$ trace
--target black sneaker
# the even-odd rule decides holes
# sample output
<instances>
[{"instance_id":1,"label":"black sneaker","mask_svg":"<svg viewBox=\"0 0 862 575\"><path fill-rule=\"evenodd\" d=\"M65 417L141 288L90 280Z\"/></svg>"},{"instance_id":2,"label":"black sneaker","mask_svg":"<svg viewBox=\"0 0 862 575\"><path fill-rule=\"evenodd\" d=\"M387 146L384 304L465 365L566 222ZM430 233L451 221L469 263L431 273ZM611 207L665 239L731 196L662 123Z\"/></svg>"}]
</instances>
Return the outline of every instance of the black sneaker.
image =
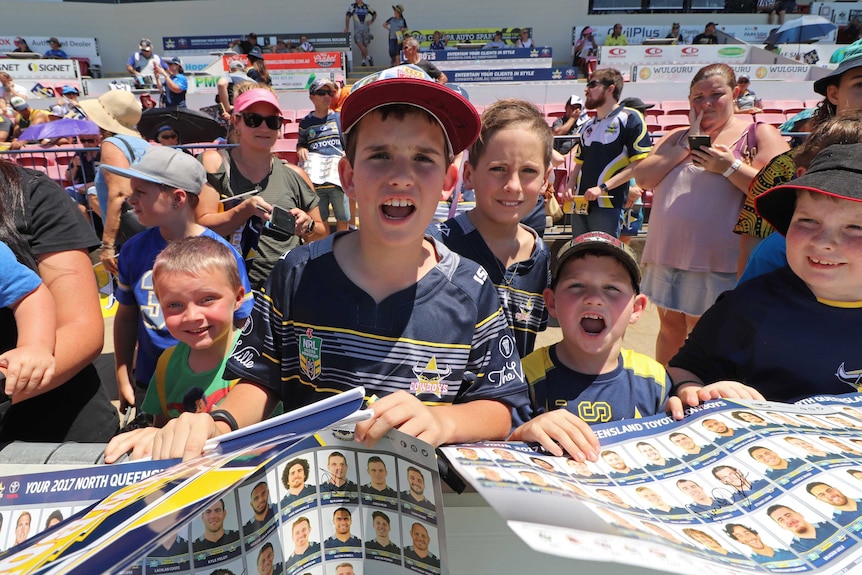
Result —
<instances>
[{"instance_id":1,"label":"black sneaker","mask_svg":"<svg viewBox=\"0 0 862 575\"><path fill-rule=\"evenodd\" d=\"M369 56L368 58L369 66L374 66L373 59L373 58Z\"/></svg>"}]
</instances>

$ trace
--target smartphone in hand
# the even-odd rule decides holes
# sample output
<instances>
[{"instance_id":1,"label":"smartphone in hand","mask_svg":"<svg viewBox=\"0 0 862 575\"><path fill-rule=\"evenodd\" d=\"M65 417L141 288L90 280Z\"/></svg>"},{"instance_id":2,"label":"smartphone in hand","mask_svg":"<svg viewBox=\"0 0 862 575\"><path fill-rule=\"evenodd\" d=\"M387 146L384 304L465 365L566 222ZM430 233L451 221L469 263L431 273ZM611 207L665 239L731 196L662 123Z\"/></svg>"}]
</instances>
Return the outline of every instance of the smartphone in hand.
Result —
<instances>
[{"instance_id":1,"label":"smartphone in hand","mask_svg":"<svg viewBox=\"0 0 862 575\"><path fill-rule=\"evenodd\" d=\"M698 150L702 147L711 147L711 137L708 135L689 135L688 140L689 148L692 150Z\"/></svg>"},{"instance_id":2,"label":"smartphone in hand","mask_svg":"<svg viewBox=\"0 0 862 575\"><path fill-rule=\"evenodd\" d=\"M270 215L270 220L266 223L266 227L283 234L291 235L295 235L296 231L296 218L292 213L285 209L278 206L274 206Z\"/></svg>"}]
</instances>

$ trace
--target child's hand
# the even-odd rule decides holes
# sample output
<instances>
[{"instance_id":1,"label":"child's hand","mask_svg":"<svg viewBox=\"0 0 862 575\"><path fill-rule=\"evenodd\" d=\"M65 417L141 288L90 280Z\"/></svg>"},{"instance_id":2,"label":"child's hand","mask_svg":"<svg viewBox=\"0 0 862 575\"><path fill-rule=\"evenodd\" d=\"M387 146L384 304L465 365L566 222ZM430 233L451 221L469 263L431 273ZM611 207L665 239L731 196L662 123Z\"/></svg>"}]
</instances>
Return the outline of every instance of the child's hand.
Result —
<instances>
[{"instance_id":1,"label":"child's hand","mask_svg":"<svg viewBox=\"0 0 862 575\"><path fill-rule=\"evenodd\" d=\"M576 460L582 462L588 459L593 462L598 460L599 441L587 423L565 409L557 409L540 415L517 428L508 440L539 442L545 450L556 456L564 455L563 449Z\"/></svg>"},{"instance_id":2,"label":"child's hand","mask_svg":"<svg viewBox=\"0 0 862 575\"><path fill-rule=\"evenodd\" d=\"M120 434L111 439L105 449L105 463L114 463L125 454L131 452L130 458L134 460L151 456L153 444L153 438L160 429L155 427L144 427Z\"/></svg>"},{"instance_id":3,"label":"child's hand","mask_svg":"<svg viewBox=\"0 0 862 575\"><path fill-rule=\"evenodd\" d=\"M172 419L154 434L152 448L152 458L161 460L182 457L184 461L195 458L202 454L206 441L220 434L215 422L209 413L194 413L184 412L177 418Z\"/></svg>"},{"instance_id":4,"label":"child's hand","mask_svg":"<svg viewBox=\"0 0 862 575\"><path fill-rule=\"evenodd\" d=\"M47 385L53 377L55 368L55 360L50 350L42 346L30 345L25 345L10 350L0 356L0 367L6 367L5 393L10 396L26 391L34 391L42 385Z\"/></svg>"},{"instance_id":5,"label":"child's hand","mask_svg":"<svg viewBox=\"0 0 862 575\"><path fill-rule=\"evenodd\" d=\"M678 391L678 395L668 399L667 410L675 420L680 420L684 418L683 408L688 407L694 407L705 401L722 398L731 399L744 399L764 401L766 399L756 389L737 381L721 381L702 386L692 385L685 387Z\"/></svg>"},{"instance_id":6,"label":"child's hand","mask_svg":"<svg viewBox=\"0 0 862 575\"><path fill-rule=\"evenodd\" d=\"M433 408L424 404L416 397L404 391L398 391L374 402L372 407L374 414L372 418L356 424L355 433L355 439L370 448L374 446L389 430L396 428L403 432L426 442L436 447L442 444L447 436L443 427L442 421L436 417Z\"/></svg>"}]
</instances>

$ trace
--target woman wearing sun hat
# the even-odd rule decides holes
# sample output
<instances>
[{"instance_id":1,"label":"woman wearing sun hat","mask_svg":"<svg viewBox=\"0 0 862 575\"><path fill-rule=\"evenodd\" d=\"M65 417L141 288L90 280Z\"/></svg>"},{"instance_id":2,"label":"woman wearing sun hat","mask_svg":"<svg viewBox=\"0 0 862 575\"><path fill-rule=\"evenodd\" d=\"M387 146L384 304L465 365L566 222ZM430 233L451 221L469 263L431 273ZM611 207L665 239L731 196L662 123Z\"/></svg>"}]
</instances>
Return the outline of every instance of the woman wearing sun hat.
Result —
<instances>
[{"instance_id":1,"label":"woman wearing sun hat","mask_svg":"<svg viewBox=\"0 0 862 575\"><path fill-rule=\"evenodd\" d=\"M398 65L402 48L405 33L407 32L407 22L403 15L404 9L402 4L392 5L394 15L386 20L382 25L388 32L389 38L389 53L392 67Z\"/></svg>"},{"instance_id":2,"label":"woman wearing sun hat","mask_svg":"<svg viewBox=\"0 0 862 575\"><path fill-rule=\"evenodd\" d=\"M101 144L101 164L127 169L151 144L141 138L136 126L142 114L141 105L133 93L122 90L113 90L95 99L81 101L79 106L86 114L88 119L98 125L104 138ZM117 273L116 256L123 241L144 229L137 221L133 211L125 200L131 195L130 180L99 170L94 181L104 223L100 258L106 269L113 274Z\"/></svg>"}]
</instances>

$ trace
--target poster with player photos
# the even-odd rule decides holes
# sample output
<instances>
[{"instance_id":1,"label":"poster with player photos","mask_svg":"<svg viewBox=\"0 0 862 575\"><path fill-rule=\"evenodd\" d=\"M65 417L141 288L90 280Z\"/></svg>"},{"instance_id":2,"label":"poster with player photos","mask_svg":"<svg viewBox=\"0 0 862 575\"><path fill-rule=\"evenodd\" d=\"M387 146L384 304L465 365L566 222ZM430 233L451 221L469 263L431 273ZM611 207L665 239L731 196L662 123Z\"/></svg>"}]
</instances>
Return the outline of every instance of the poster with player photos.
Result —
<instances>
[{"instance_id":1,"label":"poster with player photos","mask_svg":"<svg viewBox=\"0 0 862 575\"><path fill-rule=\"evenodd\" d=\"M764 402L714 400L691 410L681 423L664 416L602 424L592 427L602 445L595 462L551 456L522 443L486 442L440 448L453 469L477 490L523 540L535 550L571 558L643 565L646 558L652 568L679 573L705 572L722 574L759 573L842 573L862 565L862 395L819 396L794 405Z\"/></svg>"},{"instance_id":2,"label":"poster with player photos","mask_svg":"<svg viewBox=\"0 0 862 575\"><path fill-rule=\"evenodd\" d=\"M442 501L442 491L433 448L422 442L393 430L370 451L354 441L349 431L325 429L261 466L241 473L233 468L214 470L202 465L194 471L188 494L174 493L176 500L201 497L215 471L229 471L235 484L221 493L213 492L198 510L181 519L174 515L150 521L157 538L128 567L99 570L127 575L177 574L326 575L396 574L417 573L432 575L447 573L445 535L435 501ZM0 539L6 548L22 541L21 549L39 533L88 508L93 499L49 505L28 496L21 504L1 507ZM134 472L155 482L158 466L174 469L162 462L149 462L152 472ZM93 473L93 467L83 470L56 472L53 476L79 481L74 474ZM103 470L139 468L143 463L97 468ZM360 500L359 492L369 495Z\"/></svg>"},{"instance_id":3,"label":"poster with player photos","mask_svg":"<svg viewBox=\"0 0 862 575\"><path fill-rule=\"evenodd\" d=\"M369 450L354 440L351 423L363 418L357 410L363 397L361 388L323 402L268 429L243 430L223 437L225 441L194 461L137 462L0 478L0 544L5 549L20 544L0 555L0 572L159 574L285 575L448 574L443 518L438 508L442 493L435 452L428 444L393 430Z\"/></svg>"}]
</instances>

